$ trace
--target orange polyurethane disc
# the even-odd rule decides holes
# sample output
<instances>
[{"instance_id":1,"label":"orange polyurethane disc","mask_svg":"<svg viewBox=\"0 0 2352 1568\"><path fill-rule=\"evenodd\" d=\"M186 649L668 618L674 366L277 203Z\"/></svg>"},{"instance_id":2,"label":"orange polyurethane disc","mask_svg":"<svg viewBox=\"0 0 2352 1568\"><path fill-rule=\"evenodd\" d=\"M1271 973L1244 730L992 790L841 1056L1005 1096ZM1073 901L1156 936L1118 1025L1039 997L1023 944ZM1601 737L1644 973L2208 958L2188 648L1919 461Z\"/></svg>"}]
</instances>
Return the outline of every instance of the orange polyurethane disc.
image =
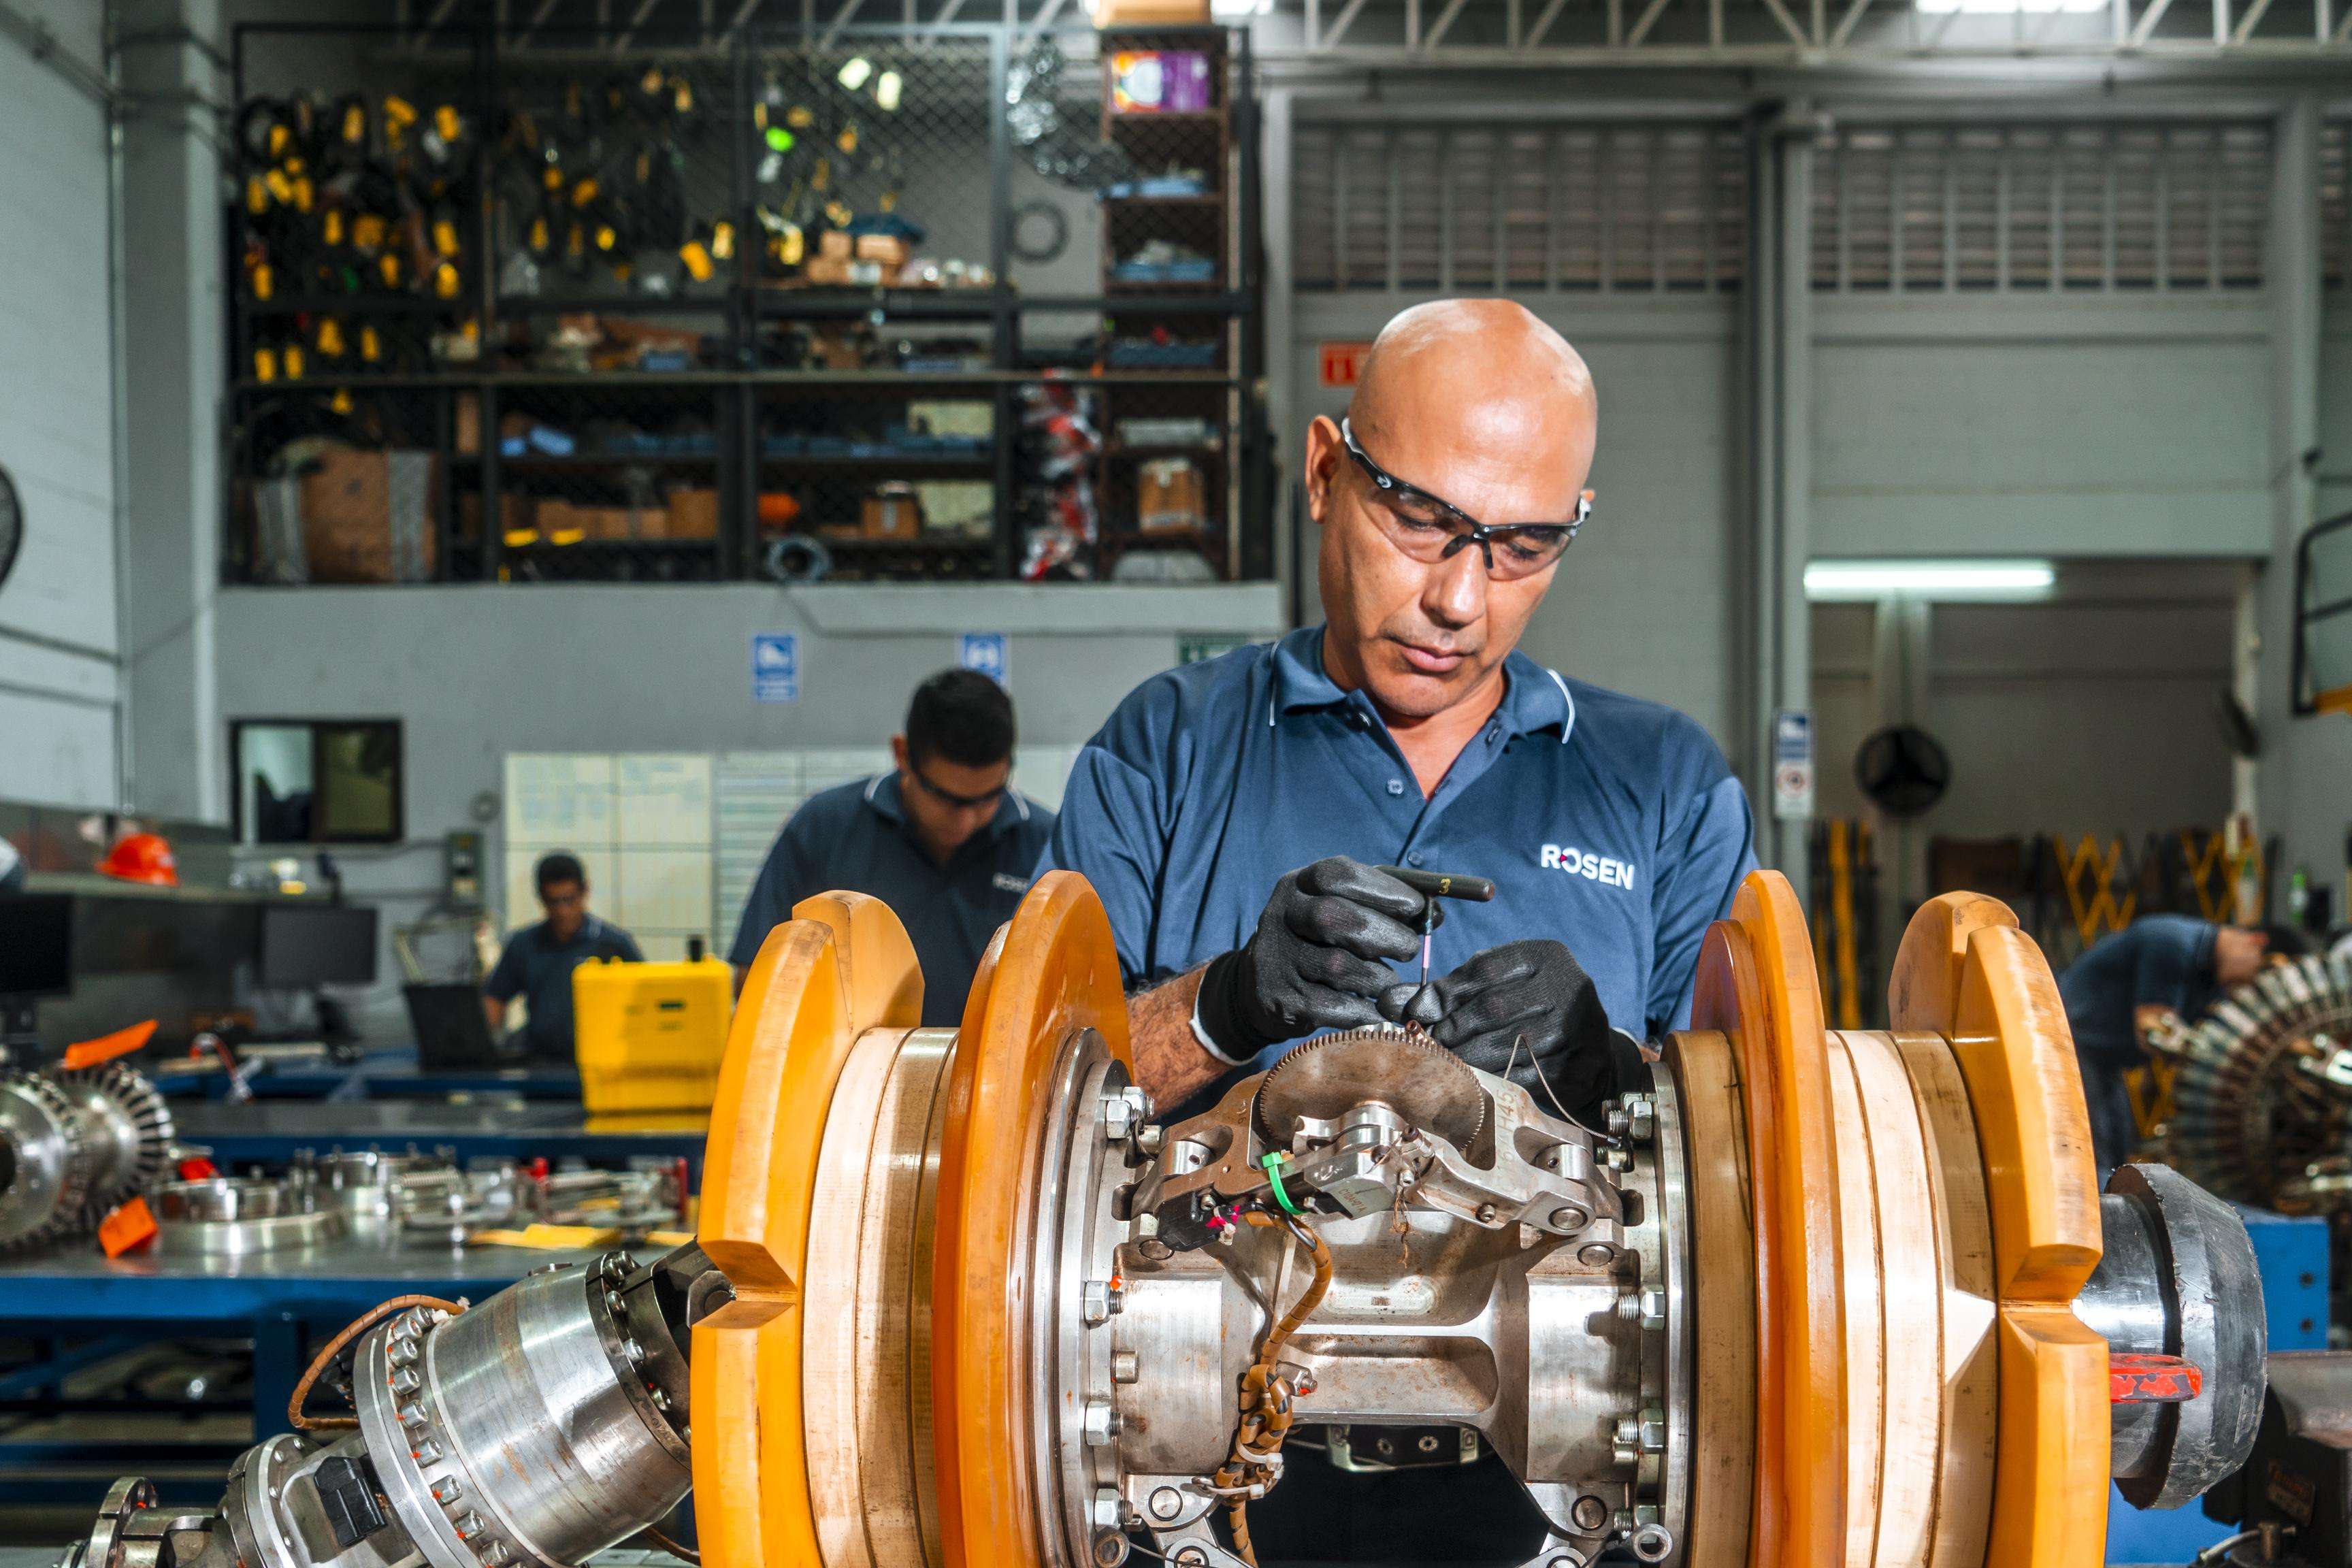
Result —
<instances>
[{"instance_id":1,"label":"orange polyurethane disc","mask_svg":"<svg viewBox=\"0 0 2352 1568\"><path fill-rule=\"evenodd\" d=\"M942 1538L950 1568L1038 1568L1042 1553L1043 1479L1033 1473L1028 1323L1033 1307L1030 1233L1046 1100L1045 1089L1062 1044L1076 1029L1094 1028L1120 1062L1131 1061L1121 971L1108 921L1098 898L1080 875L1057 870L1040 878L988 951L971 994L949 1082L933 1260L932 1352L935 1459Z\"/></svg>"},{"instance_id":2,"label":"orange polyurethane disc","mask_svg":"<svg viewBox=\"0 0 2352 1568\"><path fill-rule=\"evenodd\" d=\"M837 1078L859 1035L870 1028L910 1028L920 1023L921 979L909 940L898 919L880 900L835 891L804 900L768 935L750 973L730 1029L706 1149L697 1239L736 1289L736 1299L694 1328L691 1358L692 1462L698 1527L706 1561L736 1568L803 1568L821 1560L807 1480L802 1412L802 1291L809 1214L824 1131Z\"/></svg>"},{"instance_id":3,"label":"orange polyurethane disc","mask_svg":"<svg viewBox=\"0 0 2352 1568\"><path fill-rule=\"evenodd\" d=\"M1730 1040L1744 1098L1756 1221L1757 1409L1750 1568L1822 1568L1843 1561L1847 1476L1843 1301L1837 1156L1823 1012L1805 917L1785 877L1760 869L1743 879L1728 918L1709 928L1699 960L1692 1026L1722 1033Z\"/></svg>"},{"instance_id":4,"label":"orange polyurethane disc","mask_svg":"<svg viewBox=\"0 0 2352 1568\"><path fill-rule=\"evenodd\" d=\"M1913 916L1898 952L1889 996L1894 1029L1935 1031L1946 1036L1966 1085L1980 1145L1990 1218L1999 1321L1999 1410L1988 1563L2005 1568L2096 1568L2105 1549L2110 1444L2105 1342L2075 1317L2070 1306L2102 1256L2099 1204L2085 1107L2068 1025L2046 960L2004 904L1978 895L1954 892L1931 900Z\"/></svg>"}]
</instances>

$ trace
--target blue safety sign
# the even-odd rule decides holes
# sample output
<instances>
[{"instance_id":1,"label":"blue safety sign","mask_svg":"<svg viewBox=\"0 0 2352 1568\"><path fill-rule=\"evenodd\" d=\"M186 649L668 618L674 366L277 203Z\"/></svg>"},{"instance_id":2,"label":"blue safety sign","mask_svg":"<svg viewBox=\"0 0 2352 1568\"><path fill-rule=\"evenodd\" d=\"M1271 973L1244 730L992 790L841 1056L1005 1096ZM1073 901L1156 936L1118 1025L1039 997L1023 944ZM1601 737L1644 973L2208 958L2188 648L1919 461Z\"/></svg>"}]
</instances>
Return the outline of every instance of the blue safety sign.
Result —
<instances>
[{"instance_id":1,"label":"blue safety sign","mask_svg":"<svg viewBox=\"0 0 2352 1568\"><path fill-rule=\"evenodd\" d=\"M1780 710L1775 713L1773 727L1773 802L1775 817L1785 820L1811 817L1815 808L1815 751L1812 715L1808 710Z\"/></svg>"},{"instance_id":2,"label":"blue safety sign","mask_svg":"<svg viewBox=\"0 0 2352 1568\"><path fill-rule=\"evenodd\" d=\"M967 632L960 635L958 662L961 668L978 671L1003 685L1008 681L1009 653L1007 634L1000 632Z\"/></svg>"},{"instance_id":3,"label":"blue safety sign","mask_svg":"<svg viewBox=\"0 0 2352 1568\"><path fill-rule=\"evenodd\" d=\"M753 635L751 641L751 685L754 700L761 702L796 703L800 695L796 633L763 633Z\"/></svg>"}]
</instances>

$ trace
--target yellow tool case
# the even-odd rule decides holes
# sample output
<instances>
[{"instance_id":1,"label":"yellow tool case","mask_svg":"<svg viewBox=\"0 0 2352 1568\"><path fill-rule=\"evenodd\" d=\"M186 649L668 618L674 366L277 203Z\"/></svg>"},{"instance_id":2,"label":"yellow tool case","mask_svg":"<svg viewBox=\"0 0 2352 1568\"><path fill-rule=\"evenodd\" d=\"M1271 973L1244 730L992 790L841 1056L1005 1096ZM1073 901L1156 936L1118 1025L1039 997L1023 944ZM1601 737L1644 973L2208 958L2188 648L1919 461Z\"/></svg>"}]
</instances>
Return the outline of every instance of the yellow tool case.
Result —
<instances>
[{"instance_id":1,"label":"yellow tool case","mask_svg":"<svg viewBox=\"0 0 2352 1568\"><path fill-rule=\"evenodd\" d=\"M595 962L582 963L572 972L576 1050L585 1110L592 1114L634 1111L705 1111L713 1103L731 1011L732 985L730 965L713 957L688 962L656 963Z\"/></svg>"}]
</instances>

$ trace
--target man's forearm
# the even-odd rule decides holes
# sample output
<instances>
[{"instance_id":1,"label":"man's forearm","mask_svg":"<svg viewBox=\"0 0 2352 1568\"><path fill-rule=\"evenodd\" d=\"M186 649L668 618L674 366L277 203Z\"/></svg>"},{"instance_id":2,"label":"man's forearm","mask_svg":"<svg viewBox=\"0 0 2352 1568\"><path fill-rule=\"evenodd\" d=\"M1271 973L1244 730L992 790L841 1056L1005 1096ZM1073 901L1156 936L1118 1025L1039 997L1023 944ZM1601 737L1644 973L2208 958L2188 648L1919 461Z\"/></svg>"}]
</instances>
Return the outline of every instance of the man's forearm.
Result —
<instances>
[{"instance_id":1,"label":"man's forearm","mask_svg":"<svg viewBox=\"0 0 2352 1568\"><path fill-rule=\"evenodd\" d=\"M1129 998L1129 1030L1138 1081L1161 1108L1174 1105L1228 1069L1228 1066L1204 1050L1192 1030L1192 1021L1206 965Z\"/></svg>"}]
</instances>

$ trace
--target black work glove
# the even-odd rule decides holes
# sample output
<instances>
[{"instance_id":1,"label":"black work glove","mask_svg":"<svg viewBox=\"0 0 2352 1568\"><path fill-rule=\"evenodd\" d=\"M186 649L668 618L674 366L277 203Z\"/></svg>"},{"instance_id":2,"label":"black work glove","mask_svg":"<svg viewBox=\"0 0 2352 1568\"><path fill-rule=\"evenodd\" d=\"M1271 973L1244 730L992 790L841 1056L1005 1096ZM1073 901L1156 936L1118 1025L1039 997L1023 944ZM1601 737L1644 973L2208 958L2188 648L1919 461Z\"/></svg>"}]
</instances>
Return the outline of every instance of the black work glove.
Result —
<instances>
[{"instance_id":1,"label":"black work glove","mask_svg":"<svg viewBox=\"0 0 2352 1568\"><path fill-rule=\"evenodd\" d=\"M1419 924L1429 906L1423 895L1393 878L1345 857L1332 857L1284 875L1265 906L1255 933L1242 948L1212 961L1203 978L1197 1011L1201 1030L1227 1060L1244 1061L1267 1047L1326 1029L1377 1025L1382 1018L1377 999L1396 984L1396 975L1381 962L1413 958L1420 948Z\"/></svg>"},{"instance_id":2,"label":"black work glove","mask_svg":"<svg viewBox=\"0 0 2352 1568\"><path fill-rule=\"evenodd\" d=\"M1382 995L1382 1015L1397 1022L1420 1022L1432 1038L1476 1068L1509 1078L1532 1091L1539 1110L1596 1125L1602 1102L1620 1089L1625 1062L1640 1063L1639 1045L1612 1028L1592 981L1564 943L1545 938L1510 942L1480 952L1424 989L1410 984L1391 985Z\"/></svg>"}]
</instances>

